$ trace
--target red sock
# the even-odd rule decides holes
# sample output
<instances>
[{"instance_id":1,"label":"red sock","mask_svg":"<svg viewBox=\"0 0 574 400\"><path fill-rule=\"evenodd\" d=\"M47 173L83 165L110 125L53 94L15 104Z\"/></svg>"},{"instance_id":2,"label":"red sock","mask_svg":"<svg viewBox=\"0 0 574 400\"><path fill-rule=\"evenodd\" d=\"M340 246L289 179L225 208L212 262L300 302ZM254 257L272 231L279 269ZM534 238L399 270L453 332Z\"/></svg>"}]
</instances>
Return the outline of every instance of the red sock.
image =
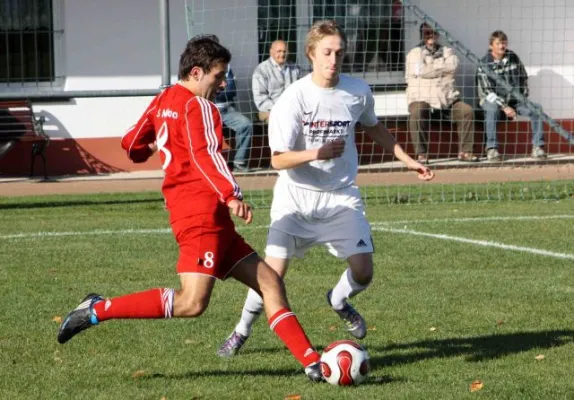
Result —
<instances>
[{"instance_id":1,"label":"red sock","mask_svg":"<svg viewBox=\"0 0 574 400\"><path fill-rule=\"evenodd\" d=\"M97 303L93 307L97 318L99 322L111 319L126 319L149 318L159 319L160 318L171 318L173 314L173 302L174 290L166 288L164 289L153 289L145 291L108 299Z\"/></svg>"},{"instance_id":2,"label":"red sock","mask_svg":"<svg viewBox=\"0 0 574 400\"><path fill-rule=\"evenodd\" d=\"M294 313L290 310L285 308L278 311L269 319L270 328L275 332L284 343L298 361L305 367L320 360L320 356L313 348L298 320Z\"/></svg>"}]
</instances>

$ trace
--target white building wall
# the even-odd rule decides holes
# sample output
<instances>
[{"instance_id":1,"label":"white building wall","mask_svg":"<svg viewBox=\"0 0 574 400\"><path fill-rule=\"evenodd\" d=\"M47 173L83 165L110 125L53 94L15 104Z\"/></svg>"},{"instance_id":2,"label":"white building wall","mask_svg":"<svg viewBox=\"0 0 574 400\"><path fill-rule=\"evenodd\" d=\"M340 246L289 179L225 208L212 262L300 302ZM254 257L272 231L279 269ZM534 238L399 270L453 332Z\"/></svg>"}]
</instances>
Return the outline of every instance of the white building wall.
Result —
<instances>
[{"instance_id":1,"label":"white building wall","mask_svg":"<svg viewBox=\"0 0 574 400\"><path fill-rule=\"evenodd\" d=\"M85 90L154 89L160 86L162 63L160 49L159 2L155 0L76 0L72 1L54 0L57 6L57 22L65 32L57 43L57 71L66 78L54 90ZM504 2L487 0L413 0L473 52L481 56L486 52L488 34L495 29L503 29L510 37L510 45L521 57L530 75L531 98L541 104L553 118L574 118L574 0L508 0ZM188 1L194 7L186 10L184 0L170 0L171 56L172 83L176 80L179 55L189 34L207 32L217 34L233 55L232 65L236 75L243 111L254 110L248 99L251 72L258 62L257 27L257 0L200 0ZM121 136L126 129L135 122L152 98L146 97L126 98L77 98L67 102L37 103L34 108L48 119L47 129L53 137L94 138ZM406 113L406 106L403 93L377 96L376 109L380 115ZM466 101L474 102L474 66L463 61L459 80ZM410 22L407 48L416 43L417 22L407 10L406 20ZM22 89L12 87L5 90L13 91Z\"/></svg>"}]
</instances>

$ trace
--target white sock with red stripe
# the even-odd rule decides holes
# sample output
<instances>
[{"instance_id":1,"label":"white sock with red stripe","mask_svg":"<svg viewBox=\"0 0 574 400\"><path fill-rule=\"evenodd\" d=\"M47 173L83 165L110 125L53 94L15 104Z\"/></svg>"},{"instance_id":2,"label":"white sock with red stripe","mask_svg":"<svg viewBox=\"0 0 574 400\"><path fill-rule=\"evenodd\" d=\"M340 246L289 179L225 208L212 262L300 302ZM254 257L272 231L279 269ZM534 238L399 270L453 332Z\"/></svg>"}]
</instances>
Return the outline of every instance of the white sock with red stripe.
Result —
<instances>
[{"instance_id":1,"label":"white sock with red stripe","mask_svg":"<svg viewBox=\"0 0 574 400\"><path fill-rule=\"evenodd\" d=\"M313 348L297 318L291 310L284 308L275 313L269 320L270 327L279 337L297 360L305 367L320 360L320 356Z\"/></svg>"}]
</instances>

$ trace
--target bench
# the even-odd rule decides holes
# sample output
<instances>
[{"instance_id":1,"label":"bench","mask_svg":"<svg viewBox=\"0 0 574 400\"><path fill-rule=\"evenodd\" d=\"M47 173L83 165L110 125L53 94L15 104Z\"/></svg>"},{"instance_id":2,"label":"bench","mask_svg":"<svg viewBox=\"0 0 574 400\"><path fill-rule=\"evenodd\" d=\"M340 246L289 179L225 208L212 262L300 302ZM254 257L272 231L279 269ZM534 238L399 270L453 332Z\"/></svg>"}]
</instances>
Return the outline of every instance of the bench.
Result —
<instances>
[{"instance_id":1,"label":"bench","mask_svg":"<svg viewBox=\"0 0 574 400\"><path fill-rule=\"evenodd\" d=\"M36 157L40 156L43 162L44 173L44 177L47 178L45 150L50 141L49 136L44 132L43 125L46 118L42 117L37 118L34 114L30 100L0 100L0 159L13 148L19 142L31 143L30 177L34 176L34 166Z\"/></svg>"},{"instance_id":2,"label":"bench","mask_svg":"<svg viewBox=\"0 0 574 400\"><path fill-rule=\"evenodd\" d=\"M259 169L259 168L266 169L270 168L270 162L271 156L269 146L267 132L268 126L267 122L253 121L253 133L249 155L249 167ZM223 129L224 141L222 147L222 151L226 160L229 164L233 156L235 147L235 141L233 132L228 127L224 126Z\"/></svg>"}]
</instances>

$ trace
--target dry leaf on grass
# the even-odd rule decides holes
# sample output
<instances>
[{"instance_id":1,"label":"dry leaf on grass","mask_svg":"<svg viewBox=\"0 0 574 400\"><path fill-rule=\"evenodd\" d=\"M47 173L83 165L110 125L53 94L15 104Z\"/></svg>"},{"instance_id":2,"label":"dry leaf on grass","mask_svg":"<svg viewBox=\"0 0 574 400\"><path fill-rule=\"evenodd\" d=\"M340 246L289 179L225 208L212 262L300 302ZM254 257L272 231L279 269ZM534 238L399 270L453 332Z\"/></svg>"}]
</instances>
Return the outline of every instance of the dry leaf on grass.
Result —
<instances>
[{"instance_id":1,"label":"dry leaf on grass","mask_svg":"<svg viewBox=\"0 0 574 400\"><path fill-rule=\"evenodd\" d=\"M478 380L476 380L472 382L470 386L470 392L476 392L482 390L484 385L482 381Z\"/></svg>"},{"instance_id":2,"label":"dry leaf on grass","mask_svg":"<svg viewBox=\"0 0 574 400\"><path fill-rule=\"evenodd\" d=\"M300 400L302 399L301 395L297 394L291 394L293 395L289 395L285 397L285 400Z\"/></svg>"},{"instance_id":3,"label":"dry leaf on grass","mask_svg":"<svg viewBox=\"0 0 574 400\"><path fill-rule=\"evenodd\" d=\"M437 328L435 327L430 327L430 329L429 330L433 332L437 330Z\"/></svg>"},{"instance_id":4,"label":"dry leaf on grass","mask_svg":"<svg viewBox=\"0 0 574 400\"><path fill-rule=\"evenodd\" d=\"M60 324L62 323L62 317L60 316L54 316L52 319L52 321L57 323Z\"/></svg>"},{"instance_id":5,"label":"dry leaf on grass","mask_svg":"<svg viewBox=\"0 0 574 400\"><path fill-rule=\"evenodd\" d=\"M534 359L539 360L543 360L545 359L545 355L541 354L538 355L534 357L536 358Z\"/></svg>"},{"instance_id":6,"label":"dry leaf on grass","mask_svg":"<svg viewBox=\"0 0 574 400\"><path fill-rule=\"evenodd\" d=\"M162 396L160 400L167 400L167 397L166 396Z\"/></svg>"},{"instance_id":7,"label":"dry leaf on grass","mask_svg":"<svg viewBox=\"0 0 574 400\"><path fill-rule=\"evenodd\" d=\"M370 328L369 326L367 330L370 331L376 331L377 329L375 326L371 326Z\"/></svg>"},{"instance_id":8,"label":"dry leaf on grass","mask_svg":"<svg viewBox=\"0 0 574 400\"><path fill-rule=\"evenodd\" d=\"M496 323L497 326L500 326L504 324L504 321L502 320L497 320Z\"/></svg>"},{"instance_id":9,"label":"dry leaf on grass","mask_svg":"<svg viewBox=\"0 0 574 400\"><path fill-rule=\"evenodd\" d=\"M330 326L329 329L329 331L335 331L336 329L336 327L334 326Z\"/></svg>"},{"instance_id":10,"label":"dry leaf on grass","mask_svg":"<svg viewBox=\"0 0 574 400\"><path fill-rule=\"evenodd\" d=\"M198 340L188 339L186 339L184 343L187 344L198 344L199 342Z\"/></svg>"},{"instance_id":11,"label":"dry leaf on grass","mask_svg":"<svg viewBox=\"0 0 574 400\"><path fill-rule=\"evenodd\" d=\"M145 371L143 370L138 370L136 371L132 374L132 378L136 379L137 378L143 377L145 375Z\"/></svg>"},{"instance_id":12,"label":"dry leaf on grass","mask_svg":"<svg viewBox=\"0 0 574 400\"><path fill-rule=\"evenodd\" d=\"M53 356L54 361L59 362L60 362L61 364L62 360L59 356L60 356L60 354L59 350L55 350L57 351L54 351Z\"/></svg>"}]
</instances>

